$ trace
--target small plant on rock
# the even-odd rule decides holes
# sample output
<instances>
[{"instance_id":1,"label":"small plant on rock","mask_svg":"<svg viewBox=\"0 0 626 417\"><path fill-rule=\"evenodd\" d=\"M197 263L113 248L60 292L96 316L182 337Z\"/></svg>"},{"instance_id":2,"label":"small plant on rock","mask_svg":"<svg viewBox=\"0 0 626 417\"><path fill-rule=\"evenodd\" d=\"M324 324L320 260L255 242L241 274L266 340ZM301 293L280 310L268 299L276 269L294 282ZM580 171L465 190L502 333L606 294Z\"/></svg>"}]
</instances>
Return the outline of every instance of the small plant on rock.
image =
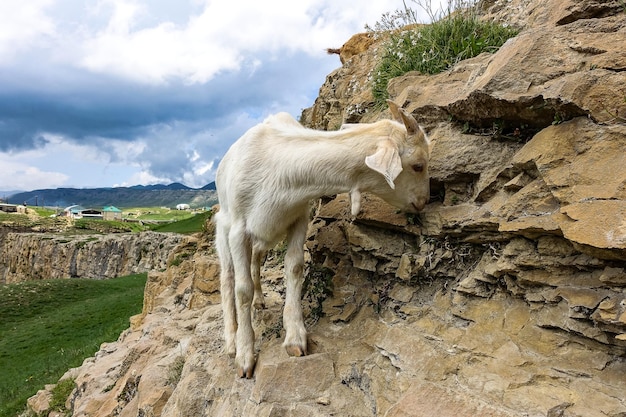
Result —
<instances>
[{"instance_id":1,"label":"small plant on rock","mask_svg":"<svg viewBox=\"0 0 626 417\"><path fill-rule=\"evenodd\" d=\"M169 385L176 386L181 379L182 373L185 363L185 357L181 355L176 357L172 363L168 367L167 379L166 383Z\"/></svg>"},{"instance_id":2,"label":"small plant on rock","mask_svg":"<svg viewBox=\"0 0 626 417\"><path fill-rule=\"evenodd\" d=\"M66 413L69 411L65 405L68 397L70 396L76 385L74 379L69 378L59 381L55 386L52 391L52 397L49 405L51 410L58 411L62 413Z\"/></svg>"},{"instance_id":3,"label":"small plant on rock","mask_svg":"<svg viewBox=\"0 0 626 417\"><path fill-rule=\"evenodd\" d=\"M323 315L323 302L327 297L332 295L333 291L333 285L332 281L333 275L333 271L326 267L316 264L311 264L309 272L305 279L303 287L303 299L309 302L311 307L310 319L314 322L317 322Z\"/></svg>"},{"instance_id":4,"label":"small plant on rock","mask_svg":"<svg viewBox=\"0 0 626 417\"><path fill-rule=\"evenodd\" d=\"M380 63L374 72L372 91L377 105L383 106L388 96L387 86L390 80L411 71L418 71L424 74L435 74L447 70L462 60L474 57L484 52L495 52L505 41L519 33L515 29L494 23L480 20L474 0L448 0L447 10L434 11L430 0L411 0L426 11L432 23L427 25L420 24L417 19L417 12L404 4L404 10L399 10L392 14L385 14L373 29L366 27L371 31L389 34L386 47Z\"/></svg>"}]
</instances>

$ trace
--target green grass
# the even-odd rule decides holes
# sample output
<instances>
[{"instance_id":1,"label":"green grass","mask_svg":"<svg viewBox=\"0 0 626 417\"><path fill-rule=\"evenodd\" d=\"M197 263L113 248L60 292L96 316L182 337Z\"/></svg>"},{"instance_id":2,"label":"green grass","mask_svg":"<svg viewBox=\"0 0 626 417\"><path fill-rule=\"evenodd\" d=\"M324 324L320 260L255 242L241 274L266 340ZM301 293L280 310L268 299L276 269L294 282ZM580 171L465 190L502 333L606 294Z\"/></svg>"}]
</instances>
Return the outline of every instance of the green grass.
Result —
<instances>
[{"instance_id":1,"label":"green grass","mask_svg":"<svg viewBox=\"0 0 626 417\"><path fill-rule=\"evenodd\" d=\"M200 232L203 230L206 221L211 218L212 212L210 211L206 211L197 214L192 217L175 222L157 226L152 228L152 230L160 232L170 232L186 234Z\"/></svg>"},{"instance_id":2,"label":"green grass","mask_svg":"<svg viewBox=\"0 0 626 417\"><path fill-rule=\"evenodd\" d=\"M89 219L82 218L84 219L76 219L74 223L74 229L78 230L87 231L98 233L114 233L137 232L148 230L150 229L146 226L139 224L141 223L126 222L111 220Z\"/></svg>"},{"instance_id":3,"label":"green grass","mask_svg":"<svg viewBox=\"0 0 626 417\"><path fill-rule=\"evenodd\" d=\"M8 213L0 212L0 225L7 225L15 227L23 227L25 228L37 226L41 226L49 228L58 228L67 222L63 219L45 217L41 217L37 219L29 217L28 215L17 213Z\"/></svg>"},{"instance_id":4,"label":"green grass","mask_svg":"<svg viewBox=\"0 0 626 417\"><path fill-rule=\"evenodd\" d=\"M29 224L30 222L29 217L24 214L10 213L0 212L0 222L4 222L18 224Z\"/></svg>"},{"instance_id":5,"label":"green grass","mask_svg":"<svg viewBox=\"0 0 626 417\"><path fill-rule=\"evenodd\" d=\"M57 213L57 211L53 209L42 207L29 207L29 210L33 210L41 217L49 217Z\"/></svg>"},{"instance_id":6,"label":"green grass","mask_svg":"<svg viewBox=\"0 0 626 417\"><path fill-rule=\"evenodd\" d=\"M481 21L472 2L460 0L449 0L447 13L436 13L431 10L427 10L432 19L438 19L427 25L419 25L415 19L416 13L408 7L403 11L397 12L392 18L384 15L382 22L377 23L376 27L391 30L381 61L374 72L372 91L377 106L384 107L386 98L389 98L387 87L390 80L411 71L416 71L426 74L435 74L447 70L462 60L474 57L484 52L494 52L510 38L517 35L517 30L491 22ZM415 0L417 4L424 8L422 0ZM413 25L407 29L405 25Z\"/></svg>"},{"instance_id":7,"label":"green grass","mask_svg":"<svg viewBox=\"0 0 626 417\"><path fill-rule=\"evenodd\" d=\"M36 281L0 286L0 417L14 417L24 409L27 398L33 395L46 384L55 383L70 368L79 366L86 357L92 356L103 342L116 340L120 333L129 326L129 317L141 312L146 273L107 280L72 279Z\"/></svg>"},{"instance_id":8,"label":"green grass","mask_svg":"<svg viewBox=\"0 0 626 417\"><path fill-rule=\"evenodd\" d=\"M68 222L66 218L51 218L52 210L40 208L35 210L39 217L32 217L22 214L0 212L0 225L26 228L39 227L45 230L55 230L62 229L68 236L90 233L118 233L139 232L149 230L183 233L192 233L202 231L204 220L210 217L210 211L198 213L186 210L177 210L160 207L148 207L146 208L132 208L124 210L123 217L132 221L112 221L86 218L74 220L72 227L68 227Z\"/></svg>"},{"instance_id":9,"label":"green grass","mask_svg":"<svg viewBox=\"0 0 626 417\"><path fill-rule=\"evenodd\" d=\"M138 220L159 221L177 221L192 217L194 214L188 210L178 210L162 207L146 207L142 208L139 207L133 208L124 209L123 214L125 218L133 218Z\"/></svg>"}]
</instances>

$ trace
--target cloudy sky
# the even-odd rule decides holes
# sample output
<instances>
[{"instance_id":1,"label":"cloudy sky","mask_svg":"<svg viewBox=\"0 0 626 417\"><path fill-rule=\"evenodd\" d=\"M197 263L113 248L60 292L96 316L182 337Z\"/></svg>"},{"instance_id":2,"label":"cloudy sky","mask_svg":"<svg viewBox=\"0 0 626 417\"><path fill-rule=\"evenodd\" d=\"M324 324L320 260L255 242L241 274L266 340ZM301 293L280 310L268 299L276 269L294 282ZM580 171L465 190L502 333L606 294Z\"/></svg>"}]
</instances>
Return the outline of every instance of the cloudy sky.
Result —
<instances>
[{"instance_id":1,"label":"cloudy sky","mask_svg":"<svg viewBox=\"0 0 626 417\"><path fill-rule=\"evenodd\" d=\"M243 132L272 113L285 110L297 118L303 108L311 106L327 74L340 66L339 57L326 55L325 48L341 46L352 34L364 31L365 23L373 26L382 14L402 7L402 0L269 0L0 0L0 191L65 187L88 188L178 182L198 188L214 180L215 167L227 149Z\"/></svg>"}]
</instances>

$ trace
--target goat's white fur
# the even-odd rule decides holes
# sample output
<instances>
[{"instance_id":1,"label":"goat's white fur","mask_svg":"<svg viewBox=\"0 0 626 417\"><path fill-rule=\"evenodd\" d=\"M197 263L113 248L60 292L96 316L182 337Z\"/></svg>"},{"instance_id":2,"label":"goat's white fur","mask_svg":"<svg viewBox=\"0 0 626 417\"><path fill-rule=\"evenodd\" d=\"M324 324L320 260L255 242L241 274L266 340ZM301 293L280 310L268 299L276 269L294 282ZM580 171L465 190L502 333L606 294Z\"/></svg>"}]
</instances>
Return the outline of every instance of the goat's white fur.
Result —
<instances>
[{"instance_id":1,"label":"goat's white fur","mask_svg":"<svg viewBox=\"0 0 626 417\"><path fill-rule=\"evenodd\" d=\"M322 196L350 192L352 213L355 217L360 210L361 190L375 193L393 205L410 212L419 211L427 202L429 193L427 164L429 155L427 137L412 117L390 102L390 110L397 121L385 120L369 124L352 125L336 132L323 132L304 128L288 114L280 113L270 117L244 134L229 150L218 167L216 182L220 206L219 212L215 215L216 229L216 243L221 265L221 289L224 318L226 351L235 358L239 376L251 378L254 370L254 333L251 321L251 305L261 309L264 304L260 281L260 267L266 251L286 235L287 247L285 260L286 297L282 323L286 332L284 346L291 357L307 354L307 336L303 320L300 300L303 281L304 245L309 219L309 201Z\"/></svg>"}]
</instances>

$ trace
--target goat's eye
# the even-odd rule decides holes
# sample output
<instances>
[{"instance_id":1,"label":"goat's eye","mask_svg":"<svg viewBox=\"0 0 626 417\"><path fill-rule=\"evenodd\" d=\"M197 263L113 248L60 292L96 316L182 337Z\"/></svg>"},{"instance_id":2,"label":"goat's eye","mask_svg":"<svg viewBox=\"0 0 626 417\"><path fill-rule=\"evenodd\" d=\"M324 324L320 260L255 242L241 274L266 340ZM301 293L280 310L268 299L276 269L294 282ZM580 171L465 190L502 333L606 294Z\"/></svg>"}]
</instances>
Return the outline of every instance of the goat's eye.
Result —
<instances>
[{"instance_id":1,"label":"goat's eye","mask_svg":"<svg viewBox=\"0 0 626 417\"><path fill-rule=\"evenodd\" d=\"M416 172L422 172L424 169L424 165L420 163L416 164L414 164L412 165L412 169Z\"/></svg>"}]
</instances>

